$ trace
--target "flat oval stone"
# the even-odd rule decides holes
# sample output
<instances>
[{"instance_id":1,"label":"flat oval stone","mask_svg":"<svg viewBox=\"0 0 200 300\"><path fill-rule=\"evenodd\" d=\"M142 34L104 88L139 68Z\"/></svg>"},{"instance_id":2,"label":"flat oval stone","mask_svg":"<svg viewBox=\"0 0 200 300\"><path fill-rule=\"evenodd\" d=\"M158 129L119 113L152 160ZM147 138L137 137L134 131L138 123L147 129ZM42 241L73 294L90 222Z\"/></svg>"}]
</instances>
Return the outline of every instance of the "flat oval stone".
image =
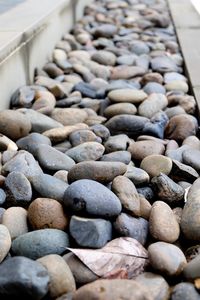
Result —
<instances>
[{"instance_id":1,"label":"flat oval stone","mask_svg":"<svg viewBox=\"0 0 200 300\"><path fill-rule=\"evenodd\" d=\"M121 211L121 205L120 201L116 195L107 188L101 184L93 180L83 179L84 180L79 180L71 184L66 191L64 197L64 202L65 206L75 212L80 213L85 212L92 215L101 216L106 218L119 215Z\"/></svg>"},{"instance_id":2,"label":"flat oval stone","mask_svg":"<svg viewBox=\"0 0 200 300\"><path fill-rule=\"evenodd\" d=\"M147 242L148 230L148 221L142 218L138 218L132 217L127 214L123 213L121 213L117 218L114 224L114 227L116 231L121 235L119 236L127 236L135 239L143 245Z\"/></svg>"},{"instance_id":3,"label":"flat oval stone","mask_svg":"<svg viewBox=\"0 0 200 300\"><path fill-rule=\"evenodd\" d=\"M116 177L115 177L112 183L112 190L117 196L120 200L121 201L122 207L129 211L129 212L131 215L140 216L140 199L137 191L134 185L131 180L124 176L118 176Z\"/></svg>"},{"instance_id":4,"label":"flat oval stone","mask_svg":"<svg viewBox=\"0 0 200 300\"><path fill-rule=\"evenodd\" d=\"M135 115L137 111L137 109L135 105L131 103L123 102L125 103L118 103L110 105L105 109L104 114L105 117L110 118L114 116L122 114L126 114Z\"/></svg>"},{"instance_id":5,"label":"flat oval stone","mask_svg":"<svg viewBox=\"0 0 200 300\"><path fill-rule=\"evenodd\" d=\"M171 179L166 175L162 173L160 173L160 175L153 178L152 180L153 188L159 198L160 199L170 204L175 203L176 203L183 200L184 195L185 191L184 190L181 186L177 184Z\"/></svg>"},{"instance_id":6,"label":"flat oval stone","mask_svg":"<svg viewBox=\"0 0 200 300\"><path fill-rule=\"evenodd\" d=\"M165 95L161 94L154 93L150 95L149 95L147 99L145 100L139 105L138 110L139 115L144 117L151 118L158 112L161 110L162 110L167 107L168 103L167 97Z\"/></svg>"},{"instance_id":7,"label":"flat oval stone","mask_svg":"<svg viewBox=\"0 0 200 300\"><path fill-rule=\"evenodd\" d=\"M117 31L117 27L115 25L111 24L103 24L101 25L96 27L94 33L95 37L99 37L112 38L115 33L116 35Z\"/></svg>"},{"instance_id":8,"label":"flat oval stone","mask_svg":"<svg viewBox=\"0 0 200 300\"><path fill-rule=\"evenodd\" d=\"M31 201L32 197L32 188L30 182L22 172L12 171L14 172L9 173L5 180L5 185L7 192L7 202L11 204L20 205L25 205L29 203Z\"/></svg>"},{"instance_id":9,"label":"flat oval stone","mask_svg":"<svg viewBox=\"0 0 200 300\"><path fill-rule=\"evenodd\" d=\"M43 175L36 176L32 178L32 182L31 182L34 188L42 197L51 198L59 201L60 202L64 201L63 200L64 193L68 186L68 184L61 180L53 176L46 174L41 174Z\"/></svg>"},{"instance_id":10,"label":"flat oval stone","mask_svg":"<svg viewBox=\"0 0 200 300\"><path fill-rule=\"evenodd\" d=\"M137 40L139 41L135 40L137 41L132 42L130 46L130 48L131 52L135 53L137 55L147 54L151 51L150 50L148 46L145 42L141 41Z\"/></svg>"},{"instance_id":11,"label":"flat oval stone","mask_svg":"<svg viewBox=\"0 0 200 300\"><path fill-rule=\"evenodd\" d=\"M163 154L165 149L164 145L158 142L149 140L144 140L146 141L139 141L134 143L129 146L128 151L130 151L131 154L133 159L140 160L140 161L149 156L150 155L161 155Z\"/></svg>"},{"instance_id":12,"label":"flat oval stone","mask_svg":"<svg viewBox=\"0 0 200 300\"><path fill-rule=\"evenodd\" d=\"M137 135L141 134L146 123L149 122L149 119L144 117L138 116L129 115L125 114L121 114L123 115L118 115L113 117L108 121L106 122L106 126L110 131L112 135L120 134L121 133L126 134L131 137Z\"/></svg>"},{"instance_id":13,"label":"flat oval stone","mask_svg":"<svg viewBox=\"0 0 200 300\"><path fill-rule=\"evenodd\" d=\"M59 254L59 255L63 253L69 245L68 234L63 231L56 229L39 229L41 230L37 230L30 232L29 232L18 237L12 242L12 249L13 253L17 256L24 256L35 260L46 255L51 254Z\"/></svg>"},{"instance_id":14,"label":"flat oval stone","mask_svg":"<svg viewBox=\"0 0 200 300\"><path fill-rule=\"evenodd\" d=\"M111 79L113 80L124 79L128 79L133 78L137 76L141 76L145 74L145 69L143 67L139 66L134 66L120 65L122 66L117 66L112 68Z\"/></svg>"},{"instance_id":15,"label":"flat oval stone","mask_svg":"<svg viewBox=\"0 0 200 300\"><path fill-rule=\"evenodd\" d=\"M11 238L8 228L4 225L0 224L0 263L2 262L7 255L11 247Z\"/></svg>"},{"instance_id":16,"label":"flat oval stone","mask_svg":"<svg viewBox=\"0 0 200 300\"><path fill-rule=\"evenodd\" d=\"M99 277L94 273L83 263L71 252L64 255L63 258L65 260L69 267L75 279L76 283L84 284L92 282L98 279Z\"/></svg>"},{"instance_id":17,"label":"flat oval stone","mask_svg":"<svg viewBox=\"0 0 200 300\"><path fill-rule=\"evenodd\" d=\"M119 134L121 135L110 136L104 144L105 148L107 153L112 153L118 151L122 151L126 150L129 144L129 140L130 141L128 136L124 134Z\"/></svg>"},{"instance_id":18,"label":"flat oval stone","mask_svg":"<svg viewBox=\"0 0 200 300\"><path fill-rule=\"evenodd\" d=\"M126 102L136 104L140 103L147 98L147 94L143 91L142 90L126 89L118 89L116 90L110 91L108 94L108 98L113 102Z\"/></svg>"},{"instance_id":19,"label":"flat oval stone","mask_svg":"<svg viewBox=\"0 0 200 300\"><path fill-rule=\"evenodd\" d=\"M75 294L73 299L76 300L81 300L85 299L90 300L96 299L94 300L108 299L106 300L119 299L123 299L138 300L142 299L145 300L152 300L152 298L149 294L147 290L140 284L133 280L122 279L104 280L100 279L102 280L96 280L95 282L85 285L77 290Z\"/></svg>"},{"instance_id":20,"label":"flat oval stone","mask_svg":"<svg viewBox=\"0 0 200 300\"><path fill-rule=\"evenodd\" d=\"M112 152L104 155L99 159L102 161L110 161L121 162L125 164L129 164L131 160L131 156L130 152L126 151L114 151L116 152Z\"/></svg>"},{"instance_id":21,"label":"flat oval stone","mask_svg":"<svg viewBox=\"0 0 200 300\"><path fill-rule=\"evenodd\" d=\"M75 125L75 124L84 122L87 118L88 116L86 112L84 110L76 108L55 108L52 113L51 116L53 119L62 124L65 126L70 125Z\"/></svg>"},{"instance_id":22,"label":"flat oval stone","mask_svg":"<svg viewBox=\"0 0 200 300\"><path fill-rule=\"evenodd\" d=\"M102 219L94 219L84 218L76 216L72 216L71 220L70 221L69 230L71 235L79 246L83 247L94 248L102 248L106 243L112 239L112 226L110 222L106 220Z\"/></svg>"},{"instance_id":23,"label":"flat oval stone","mask_svg":"<svg viewBox=\"0 0 200 300\"><path fill-rule=\"evenodd\" d=\"M136 282L137 282L144 286L144 288L148 289L149 293L150 293L154 300L164 300L169 299L170 293L170 288L166 280L160 275L149 272L143 272L145 273L141 274L135 278Z\"/></svg>"},{"instance_id":24,"label":"flat oval stone","mask_svg":"<svg viewBox=\"0 0 200 300\"><path fill-rule=\"evenodd\" d=\"M180 91L186 93L188 92L189 88L188 84L185 81L181 80L173 80L175 81L171 81L165 85L166 90L169 91Z\"/></svg>"},{"instance_id":25,"label":"flat oval stone","mask_svg":"<svg viewBox=\"0 0 200 300\"><path fill-rule=\"evenodd\" d=\"M21 299L24 297L31 299L38 300L42 299L46 295L48 291L49 277L47 270L38 262L37 262L25 257L10 257L0 265L0 296L4 298L9 296L14 297L20 297ZM14 268L15 272L12 272Z\"/></svg>"},{"instance_id":26,"label":"flat oval stone","mask_svg":"<svg viewBox=\"0 0 200 300\"><path fill-rule=\"evenodd\" d=\"M35 155L41 166L46 169L49 170L57 171L61 169L69 171L67 170L70 170L75 164L75 163L73 159L67 155L59 151L48 145L42 144L40 144L35 151Z\"/></svg>"},{"instance_id":27,"label":"flat oval stone","mask_svg":"<svg viewBox=\"0 0 200 300\"><path fill-rule=\"evenodd\" d=\"M172 160L169 158L162 155L149 155L143 159L140 165L140 169L141 168L147 172L150 176L151 177L157 176L161 173L163 173L167 175L169 175L172 169Z\"/></svg>"},{"instance_id":28,"label":"flat oval stone","mask_svg":"<svg viewBox=\"0 0 200 300\"><path fill-rule=\"evenodd\" d=\"M102 183L107 183L112 181L115 177L119 175L123 175L126 171L128 167L124 164L120 162L113 162L93 161L86 161L77 164L70 170L68 174L68 178L69 182L72 182L81 179L90 179L98 181Z\"/></svg>"},{"instance_id":29,"label":"flat oval stone","mask_svg":"<svg viewBox=\"0 0 200 300\"><path fill-rule=\"evenodd\" d=\"M164 242L157 242L152 244L148 247L148 251L150 263L153 268L157 271L164 275L171 276L178 276L183 270L183 269L187 263L184 255L182 251L176 246L175 245Z\"/></svg>"},{"instance_id":30,"label":"flat oval stone","mask_svg":"<svg viewBox=\"0 0 200 300\"><path fill-rule=\"evenodd\" d=\"M2 224L6 226L9 231L12 240L19 236L28 232L28 227L27 210L21 207L9 207L4 213L2 219Z\"/></svg>"},{"instance_id":31,"label":"flat oval stone","mask_svg":"<svg viewBox=\"0 0 200 300\"><path fill-rule=\"evenodd\" d=\"M196 171L200 171L200 150L192 149L193 148L189 148L184 150L182 155L183 161L186 164L190 166L196 170Z\"/></svg>"},{"instance_id":32,"label":"flat oval stone","mask_svg":"<svg viewBox=\"0 0 200 300\"><path fill-rule=\"evenodd\" d=\"M200 266L200 255L197 255L195 258L188 262L188 263L185 267L183 271L183 274L186 279L191 281L199 278L200 274L199 268Z\"/></svg>"},{"instance_id":33,"label":"flat oval stone","mask_svg":"<svg viewBox=\"0 0 200 300\"><path fill-rule=\"evenodd\" d=\"M171 119L170 119L165 129L165 134L167 138L176 140L177 142L181 142L189 136L194 135L196 135L197 128L198 126L197 119L193 116L186 114L183 114L172 117Z\"/></svg>"},{"instance_id":34,"label":"flat oval stone","mask_svg":"<svg viewBox=\"0 0 200 300\"><path fill-rule=\"evenodd\" d=\"M116 57L112 52L104 50L100 50L96 52L92 55L91 59L97 62L98 63L103 65L114 66L116 62Z\"/></svg>"},{"instance_id":35,"label":"flat oval stone","mask_svg":"<svg viewBox=\"0 0 200 300\"><path fill-rule=\"evenodd\" d=\"M50 278L49 285L49 291L50 297L54 298L62 295L65 293L73 292L76 290L76 286L74 278L72 273L69 267L65 261L61 256L55 254L51 254L42 257L37 260L37 262L41 264L48 272Z\"/></svg>"},{"instance_id":36,"label":"flat oval stone","mask_svg":"<svg viewBox=\"0 0 200 300\"><path fill-rule=\"evenodd\" d=\"M149 226L150 232L153 238L157 240L166 242L170 243L174 243L179 237L180 231L179 225L175 216L172 210L165 202L161 201L155 201L152 206L149 221Z\"/></svg>"},{"instance_id":37,"label":"flat oval stone","mask_svg":"<svg viewBox=\"0 0 200 300\"><path fill-rule=\"evenodd\" d=\"M4 110L0 112L0 132L5 135L12 139L12 140L16 140L27 135L30 132L31 128L31 124L28 118L18 111L14 110Z\"/></svg>"},{"instance_id":38,"label":"flat oval stone","mask_svg":"<svg viewBox=\"0 0 200 300\"><path fill-rule=\"evenodd\" d=\"M178 284L173 288L171 295L171 300L183 300L181 299L188 300L199 300L199 294L195 287L192 283L186 282L182 282Z\"/></svg>"},{"instance_id":39,"label":"flat oval stone","mask_svg":"<svg viewBox=\"0 0 200 300\"><path fill-rule=\"evenodd\" d=\"M95 142L86 142L70 149L66 152L64 153L73 159L78 163L84 161L86 161L97 160L101 158L105 150L104 146L99 143Z\"/></svg>"},{"instance_id":40,"label":"flat oval stone","mask_svg":"<svg viewBox=\"0 0 200 300\"><path fill-rule=\"evenodd\" d=\"M151 211L151 207L152 207L149 201L141 194L139 194L140 202L140 216L145 219L148 220L149 220L150 215Z\"/></svg>"},{"instance_id":41,"label":"flat oval stone","mask_svg":"<svg viewBox=\"0 0 200 300\"><path fill-rule=\"evenodd\" d=\"M178 70L178 68L174 61L169 57L167 56L160 56L153 58L151 61L151 66L154 72L155 71L156 71L160 73L173 72L177 72Z\"/></svg>"},{"instance_id":42,"label":"flat oval stone","mask_svg":"<svg viewBox=\"0 0 200 300\"><path fill-rule=\"evenodd\" d=\"M90 130L84 129L86 130L82 129L84 130L77 130L73 132L69 135L69 139L72 145L73 146L75 147L76 146L86 142L99 142L100 140L100 138L94 133Z\"/></svg>"},{"instance_id":43,"label":"flat oval stone","mask_svg":"<svg viewBox=\"0 0 200 300\"><path fill-rule=\"evenodd\" d=\"M149 95L153 93L155 93L164 94L165 96L166 91L164 86L163 85L156 82L150 82L146 84L143 88L144 92L148 94Z\"/></svg>"},{"instance_id":44,"label":"flat oval stone","mask_svg":"<svg viewBox=\"0 0 200 300\"><path fill-rule=\"evenodd\" d=\"M37 148L39 144L43 144L51 146L51 142L49 138L41 134L34 132L32 133L31 133L25 137L22 138L16 141L18 142L16 143L19 148L27 151L34 155Z\"/></svg>"},{"instance_id":45,"label":"flat oval stone","mask_svg":"<svg viewBox=\"0 0 200 300\"><path fill-rule=\"evenodd\" d=\"M66 216L62 206L59 202L53 199L43 198L36 198L30 205L28 209L28 219L30 224L33 229L39 229L52 228L56 229L65 230L67 226L68 222L67 216Z\"/></svg>"}]
</instances>

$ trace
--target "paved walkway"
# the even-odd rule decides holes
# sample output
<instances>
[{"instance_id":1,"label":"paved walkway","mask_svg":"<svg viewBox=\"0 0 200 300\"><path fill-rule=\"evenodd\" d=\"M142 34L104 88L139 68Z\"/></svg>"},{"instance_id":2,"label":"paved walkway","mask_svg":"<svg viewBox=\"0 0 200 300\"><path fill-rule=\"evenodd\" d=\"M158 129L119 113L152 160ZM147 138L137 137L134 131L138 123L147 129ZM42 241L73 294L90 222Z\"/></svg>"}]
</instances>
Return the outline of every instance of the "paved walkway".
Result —
<instances>
[{"instance_id":1,"label":"paved walkway","mask_svg":"<svg viewBox=\"0 0 200 300\"><path fill-rule=\"evenodd\" d=\"M17 5L27 0L0 0L0 14L5 12Z\"/></svg>"}]
</instances>

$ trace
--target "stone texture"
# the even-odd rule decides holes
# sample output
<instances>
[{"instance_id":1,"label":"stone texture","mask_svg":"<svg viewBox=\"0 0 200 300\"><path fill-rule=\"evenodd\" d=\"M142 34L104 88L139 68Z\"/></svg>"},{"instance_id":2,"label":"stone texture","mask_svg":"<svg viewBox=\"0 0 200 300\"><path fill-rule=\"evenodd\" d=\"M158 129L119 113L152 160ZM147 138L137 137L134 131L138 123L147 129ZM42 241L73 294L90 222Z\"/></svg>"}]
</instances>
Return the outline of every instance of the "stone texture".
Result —
<instances>
[{"instance_id":1,"label":"stone texture","mask_svg":"<svg viewBox=\"0 0 200 300\"><path fill-rule=\"evenodd\" d=\"M119 89L111 91L108 94L108 98L113 102L126 102L130 103L135 104L141 103L143 101L147 98L147 94L141 90L127 89Z\"/></svg>"},{"instance_id":2,"label":"stone texture","mask_svg":"<svg viewBox=\"0 0 200 300\"><path fill-rule=\"evenodd\" d=\"M163 144L154 141L146 140L144 141L139 141L134 143L129 146L128 151L132 154L132 158L140 161L149 156L150 155L162 155L164 152L165 148Z\"/></svg>"},{"instance_id":3,"label":"stone texture","mask_svg":"<svg viewBox=\"0 0 200 300\"><path fill-rule=\"evenodd\" d=\"M86 161L97 160L101 158L105 150L104 146L99 143L95 142L86 142L79 145L68 150L65 154L72 158L73 159L78 163L79 162Z\"/></svg>"},{"instance_id":4,"label":"stone texture","mask_svg":"<svg viewBox=\"0 0 200 300\"><path fill-rule=\"evenodd\" d=\"M0 262L2 262L7 255L11 247L11 238L8 228L4 225L0 224Z\"/></svg>"},{"instance_id":5,"label":"stone texture","mask_svg":"<svg viewBox=\"0 0 200 300\"><path fill-rule=\"evenodd\" d=\"M167 175L169 175L172 169L172 160L169 158L162 155L149 155L143 159L140 165L140 169L141 168L147 172L150 176L151 177L157 176L161 173L163 173Z\"/></svg>"}]
</instances>

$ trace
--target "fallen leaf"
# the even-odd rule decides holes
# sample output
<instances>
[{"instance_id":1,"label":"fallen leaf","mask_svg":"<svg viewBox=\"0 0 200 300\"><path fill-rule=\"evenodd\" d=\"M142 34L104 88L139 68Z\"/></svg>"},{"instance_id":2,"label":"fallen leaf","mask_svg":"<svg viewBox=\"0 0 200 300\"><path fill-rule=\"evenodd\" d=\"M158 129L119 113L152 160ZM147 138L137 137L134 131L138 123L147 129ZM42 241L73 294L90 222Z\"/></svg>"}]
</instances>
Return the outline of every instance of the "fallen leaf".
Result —
<instances>
[{"instance_id":1,"label":"fallen leaf","mask_svg":"<svg viewBox=\"0 0 200 300\"><path fill-rule=\"evenodd\" d=\"M148 261L148 254L146 249L136 240L132 238L128 237L122 237L113 240L105 245L103 248L95 250L93 249L80 249L66 248L75 254L89 269L99 277L108 278L126 278L130 279L142 273Z\"/></svg>"}]
</instances>

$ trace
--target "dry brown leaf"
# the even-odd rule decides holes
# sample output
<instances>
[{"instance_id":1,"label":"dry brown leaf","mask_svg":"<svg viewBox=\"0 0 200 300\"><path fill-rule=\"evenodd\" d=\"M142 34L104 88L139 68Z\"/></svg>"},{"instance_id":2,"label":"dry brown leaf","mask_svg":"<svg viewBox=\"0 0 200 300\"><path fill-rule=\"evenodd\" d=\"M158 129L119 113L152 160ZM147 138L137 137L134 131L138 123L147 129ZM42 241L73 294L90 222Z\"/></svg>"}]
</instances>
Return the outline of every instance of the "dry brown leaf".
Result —
<instances>
[{"instance_id":1,"label":"dry brown leaf","mask_svg":"<svg viewBox=\"0 0 200 300\"><path fill-rule=\"evenodd\" d=\"M94 273L100 277L107 278L126 278L130 279L138 275L143 272L148 260L148 254L145 248L136 240L132 238L128 237L122 237L113 240L105 245L103 248L95 250L93 249L79 249L67 248L72 252Z\"/></svg>"}]
</instances>

